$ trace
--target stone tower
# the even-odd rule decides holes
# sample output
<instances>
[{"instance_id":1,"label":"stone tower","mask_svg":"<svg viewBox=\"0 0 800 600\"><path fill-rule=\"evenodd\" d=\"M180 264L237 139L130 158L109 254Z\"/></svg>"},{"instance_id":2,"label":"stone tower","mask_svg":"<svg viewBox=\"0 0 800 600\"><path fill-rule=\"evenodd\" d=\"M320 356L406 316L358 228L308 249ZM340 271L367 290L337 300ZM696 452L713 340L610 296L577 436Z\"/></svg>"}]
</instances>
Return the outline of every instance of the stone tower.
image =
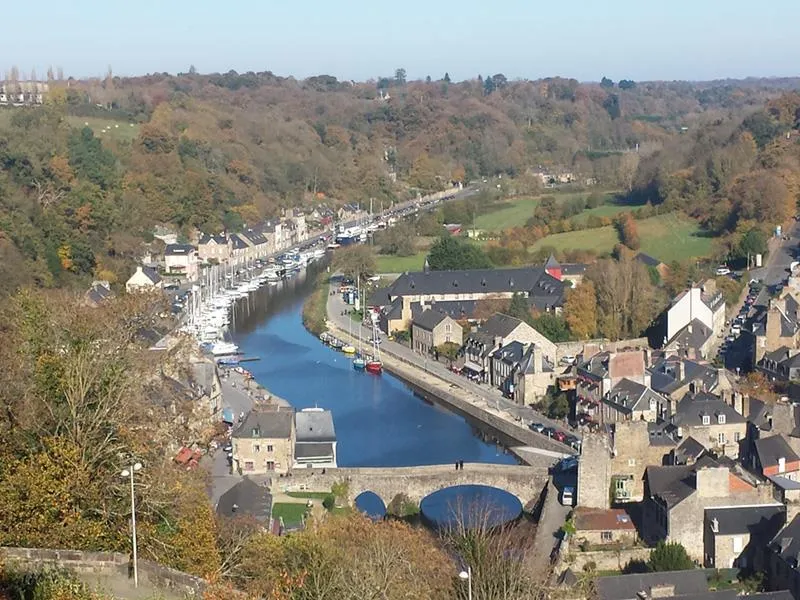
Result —
<instances>
[{"instance_id":1,"label":"stone tower","mask_svg":"<svg viewBox=\"0 0 800 600\"><path fill-rule=\"evenodd\" d=\"M597 432L588 432L582 437L581 454L578 468L577 505L584 507L606 509L610 508L610 497L612 449L610 437L608 433L602 430Z\"/></svg>"}]
</instances>

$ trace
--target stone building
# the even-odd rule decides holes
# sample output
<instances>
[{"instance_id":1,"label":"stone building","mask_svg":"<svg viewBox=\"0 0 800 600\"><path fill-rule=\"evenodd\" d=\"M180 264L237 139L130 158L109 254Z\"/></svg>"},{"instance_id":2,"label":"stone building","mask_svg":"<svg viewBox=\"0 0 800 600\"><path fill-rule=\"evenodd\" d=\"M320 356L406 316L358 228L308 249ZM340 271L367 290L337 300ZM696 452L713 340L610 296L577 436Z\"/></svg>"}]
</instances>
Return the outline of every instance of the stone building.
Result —
<instances>
[{"instance_id":1,"label":"stone building","mask_svg":"<svg viewBox=\"0 0 800 600\"><path fill-rule=\"evenodd\" d=\"M751 469L766 478L778 476L795 481L800 481L800 458L790 445L786 437L781 434L758 438L754 443L755 451L750 457L751 461L750 465Z\"/></svg>"},{"instance_id":2,"label":"stone building","mask_svg":"<svg viewBox=\"0 0 800 600\"><path fill-rule=\"evenodd\" d=\"M702 392L698 393L687 393L678 405L671 419L671 424L675 429L675 435L678 440L691 436L705 447L732 458L737 458L739 454L740 442L744 441L747 433L747 420L735 408L720 397L709 393Z\"/></svg>"},{"instance_id":3,"label":"stone building","mask_svg":"<svg viewBox=\"0 0 800 600\"><path fill-rule=\"evenodd\" d=\"M697 321L711 331L711 336L718 337L723 336L725 325L725 303L723 294L716 289L716 283L713 279L709 279L700 286L693 286L676 297L666 312L666 325L665 346L670 344L684 330L693 326L693 322Z\"/></svg>"},{"instance_id":4,"label":"stone building","mask_svg":"<svg viewBox=\"0 0 800 600\"><path fill-rule=\"evenodd\" d=\"M233 255L233 245L231 239L224 234L216 235L211 235L205 234L200 237L197 244L198 252L197 252L199 260L205 263L211 262L215 262L219 264L227 262Z\"/></svg>"},{"instance_id":5,"label":"stone building","mask_svg":"<svg viewBox=\"0 0 800 600\"><path fill-rule=\"evenodd\" d=\"M599 415L604 397L618 384L624 379L646 386L650 386L650 373L646 370L645 352L641 350L598 351L599 346L587 344L582 355L578 359L574 372L576 377L576 418L581 414L586 414L598 421L603 418Z\"/></svg>"},{"instance_id":6,"label":"stone building","mask_svg":"<svg viewBox=\"0 0 800 600\"><path fill-rule=\"evenodd\" d=\"M126 291L129 293L140 291L147 291L155 289L161 289L163 286L163 281L157 270L146 266L137 266L135 273L126 281Z\"/></svg>"},{"instance_id":7,"label":"stone building","mask_svg":"<svg viewBox=\"0 0 800 600\"><path fill-rule=\"evenodd\" d=\"M606 423L615 423L620 421L641 420L651 422L669 419L670 402L659 394L653 391L650 387L623 377L610 391L605 394L602 401L601 422Z\"/></svg>"},{"instance_id":8,"label":"stone building","mask_svg":"<svg viewBox=\"0 0 800 600\"><path fill-rule=\"evenodd\" d=\"M423 355L431 354L433 349L447 343L454 343L460 347L462 343L462 326L450 316L432 309L427 309L412 320L412 347L414 351Z\"/></svg>"},{"instance_id":9,"label":"stone building","mask_svg":"<svg viewBox=\"0 0 800 600\"><path fill-rule=\"evenodd\" d=\"M780 504L730 507L706 509L704 519L703 537L704 545L704 566L721 569L726 568L737 568L763 572L766 566L765 547L786 523L786 507Z\"/></svg>"},{"instance_id":10,"label":"stone building","mask_svg":"<svg viewBox=\"0 0 800 600\"><path fill-rule=\"evenodd\" d=\"M768 543L766 560L767 586L769 590L789 590L795 600L800 598L800 547L800 515L795 515L781 531Z\"/></svg>"},{"instance_id":11,"label":"stone building","mask_svg":"<svg viewBox=\"0 0 800 600\"><path fill-rule=\"evenodd\" d=\"M704 537L698 533L704 522L705 510L738 506L782 506L773 499L771 486L759 482L733 464L723 465L705 455L691 466L648 466L645 472L645 496L642 515L642 538L650 544L660 540L681 543L693 559L704 563L705 548Z\"/></svg>"},{"instance_id":12,"label":"stone building","mask_svg":"<svg viewBox=\"0 0 800 600\"><path fill-rule=\"evenodd\" d=\"M655 361L649 370L651 377L651 388L655 391L676 402L680 400L689 392L709 392L722 396L733 393L733 375L725 369L716 368L704 363L672 355L669 355L659 360Z\"/></svg>"},{"instance_id":13,"label":"stone building","mask_svg":"<svg viewBox=\"0 0 800 600\"><path fill-rule=\"evenodd\" d=\"M761 361L765 354L774 352L782 347L793 349L800 347L800 291L788 289L779 297L771 299L766 313L762 319L753 326L753 334L755 338L753 364L756 365Z\"/></svg>"},{"instance_id":14,"label":"stone building","mask_svg":"<svg viewBox=\"0 0 800 600\"><path fill-rule=\"evenodd\" d=\"M257 407L248 414L232 435L233 467L242 474L286 474L294 464L296 433L293 409L280 407Z\"/></svg>"},{"instance_id":15,"label":"stone building","mask_svg":"<svg viewBox=\"0 0 800 600\"><path fill-rule=\"evenodd\" d=\"M187 244L170 244L166 246L164 253L165 270L168 274L177 275L182 275L188 281L195 281L198 279L199 269L197 250L194 246Z\"/></svg>"},{"instance_id":16,"label":"stone building","mask_svg":"<svg viewBox=\"0 0 800 600\"><path fill-rule=\"evenodd\" d=\"M578 507L573 513L575 529L574 539L579 543L587 543L593 546L613 545L617 546L629 546L635 544L638 538L636 528L630 516L622 509L597 509Z\"/></svg>"}]
</instances>

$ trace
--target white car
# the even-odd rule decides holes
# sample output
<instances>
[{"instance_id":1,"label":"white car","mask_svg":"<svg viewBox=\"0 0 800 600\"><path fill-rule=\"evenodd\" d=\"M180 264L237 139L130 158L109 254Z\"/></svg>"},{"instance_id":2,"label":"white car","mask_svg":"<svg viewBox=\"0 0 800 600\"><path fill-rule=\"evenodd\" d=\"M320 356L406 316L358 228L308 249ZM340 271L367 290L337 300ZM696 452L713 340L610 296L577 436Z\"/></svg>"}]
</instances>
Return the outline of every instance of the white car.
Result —
<instances>
[{"instance_id":1,"label":"white car","mask_svg":"<svg viewBox=\"0 0 800 600\"><path fill-rule=\"evenodd\" d=\"M741 326L739 323L735 323L731 328L731 331L733 334L738 336L741 332Z\"/></svg>"},{"instance_id":2,"label":"white car","mask_svg":"<svg viewBox=\"0 0 800 600\"><path fill-rule=\"evenodd\" d=\"M721 266L716 269L715 274L718 276L722 276L729 275L731 271L728 267L724 266Z\"/></svg>"},{"instance_id":3,"label":"white car","mask_svg":"<svg viewBox=\"0 0 800 600\"><path fill-rule=\"evenodd\" d=\"M565 355L561 358L560 362L565 365L571 365L575 363L576 357L573 355Z\"/></svg>"}]
</instances>

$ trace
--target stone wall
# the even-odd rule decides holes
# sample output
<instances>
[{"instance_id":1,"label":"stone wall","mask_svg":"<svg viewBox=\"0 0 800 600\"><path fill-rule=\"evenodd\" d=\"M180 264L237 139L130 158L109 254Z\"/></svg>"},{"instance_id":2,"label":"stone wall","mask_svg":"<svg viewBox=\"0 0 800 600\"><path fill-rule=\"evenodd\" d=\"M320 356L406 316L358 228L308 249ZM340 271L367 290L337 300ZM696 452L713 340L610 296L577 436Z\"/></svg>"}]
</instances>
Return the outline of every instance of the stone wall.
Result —
<instances>
[{"instance_id":1,"label":"stone wall","mask_svg":"<svg viewBox=\"0 0 800 600\"><path fill-rule=\"evenodd\" d=\"M346 480L349 485L349 498L351 502L363 491L373 491L388 505L397 493L404 493L417 503L434 491L457 485L479 484L503 489L517 496L525 507L536 502L548 477L546 467L538 468L527 466L499 465L489 465L481 463L465 463L463 470L456 471L454 465L444 465L386 468L345 468L320 470L304 469L294 471L291 477L272 480L280 491L295 491L306 490L323 491L330 490L333 484Z\"/></svg>"},{"instance_id":2,"label":"stone wall","mask_svg":"<svg viewBox=\"0 0 800 600\"><path fill-rule=\"evenodd\" d=\"M79 574L90 574L111 577L129 577L129 555L118 553L81 551L77 550L28 548L0 547L0 561L16 565L25 569L34 569L44 567L58 567ZM139 559L138 564L138 572L140 584L148 583L154 588L173 591L180 596L201 596L207 587L207 582L197 577L172 569L151 561Z\"/></svg>"}]
</instances>

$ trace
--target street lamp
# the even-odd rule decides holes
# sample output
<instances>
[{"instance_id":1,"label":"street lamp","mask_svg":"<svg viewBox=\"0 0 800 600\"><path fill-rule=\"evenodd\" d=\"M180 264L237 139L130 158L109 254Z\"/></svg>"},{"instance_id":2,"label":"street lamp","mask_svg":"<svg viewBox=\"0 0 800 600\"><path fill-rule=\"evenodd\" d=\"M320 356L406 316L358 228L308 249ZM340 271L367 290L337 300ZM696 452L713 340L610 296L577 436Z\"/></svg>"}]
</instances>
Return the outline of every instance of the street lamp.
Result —
<instances>
[{"instance_id":1,"label":"street lamp","mask_svg":"<svg viewBox=\"0 0 800 600\"><path fill-rule=\"evenodd\" d=\"M133 557L134 586L138 589L138 573L137 550L137 540L136 525L135 506L134 483L134 473L142 470L142 463L136 462L121 472L121 477L126 478L130 477L131 509L132 541Z\"/></svg>"},{"instance_id":2,"label":"street lamp","mask_svg":"<svg viewBox=\"0 0 800 600\"><path fill-rule=\"evenodd\" d=\"M467 570L462 570L459 574L459 578L463 580L467 581L468 587L468 600L472 600L472 575L471 566L467 566Z\"/></svg>"}]
</instances>

